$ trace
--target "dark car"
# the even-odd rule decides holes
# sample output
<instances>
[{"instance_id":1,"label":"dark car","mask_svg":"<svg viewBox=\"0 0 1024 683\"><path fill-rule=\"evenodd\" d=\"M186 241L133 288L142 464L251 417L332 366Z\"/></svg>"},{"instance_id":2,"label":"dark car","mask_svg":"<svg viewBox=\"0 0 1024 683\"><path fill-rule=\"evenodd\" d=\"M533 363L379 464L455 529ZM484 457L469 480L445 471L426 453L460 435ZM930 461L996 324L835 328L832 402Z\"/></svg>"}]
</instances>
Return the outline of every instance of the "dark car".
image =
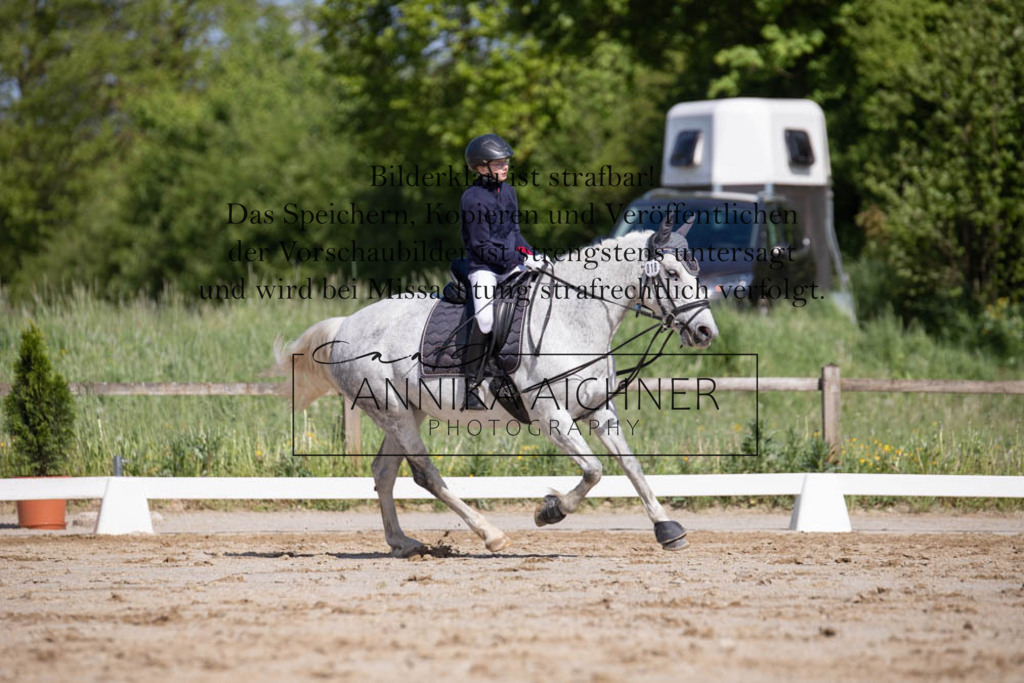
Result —
<instances>
[{"instance_id":1,"label":"dark car","mask_svg":"<svg viewBox=\"0 0 1024 683\"><path fill-rule=\"evenodd\" d=\"M810 299L814 277L814 268L809 239L802 231L797 213L781 199L740 193L686 193L668 190L653 190L629 205L620 215L612 233L613 238L635 230L657 230L666 217L676 230L692 219L693 223L686 236L692 254L700 266L699 281L708 289L709 297L749 302L763 306L780 299L788 299L801 306L800 299Z\"/></svg>"}]
</instances>

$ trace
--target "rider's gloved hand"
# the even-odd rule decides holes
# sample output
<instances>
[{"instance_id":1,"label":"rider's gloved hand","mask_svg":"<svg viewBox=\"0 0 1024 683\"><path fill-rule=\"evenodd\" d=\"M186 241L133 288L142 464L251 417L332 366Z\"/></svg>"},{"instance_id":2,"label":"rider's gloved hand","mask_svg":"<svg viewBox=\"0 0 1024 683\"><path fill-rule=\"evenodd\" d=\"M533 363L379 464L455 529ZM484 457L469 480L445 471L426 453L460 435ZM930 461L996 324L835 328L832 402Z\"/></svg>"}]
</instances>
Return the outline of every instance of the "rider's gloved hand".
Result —
<instances>
[{"instance_id":1,"label":"rider's gloved hand","mask_svg":"<svg viewBox=\"0 0 1024 683\"><path fill-rule=\"evenodd\" d=\"M525 257L525 264L528 269L535 270L543 270L552 262L544 254L536 253Z\"/></svg>"}]
</instances>

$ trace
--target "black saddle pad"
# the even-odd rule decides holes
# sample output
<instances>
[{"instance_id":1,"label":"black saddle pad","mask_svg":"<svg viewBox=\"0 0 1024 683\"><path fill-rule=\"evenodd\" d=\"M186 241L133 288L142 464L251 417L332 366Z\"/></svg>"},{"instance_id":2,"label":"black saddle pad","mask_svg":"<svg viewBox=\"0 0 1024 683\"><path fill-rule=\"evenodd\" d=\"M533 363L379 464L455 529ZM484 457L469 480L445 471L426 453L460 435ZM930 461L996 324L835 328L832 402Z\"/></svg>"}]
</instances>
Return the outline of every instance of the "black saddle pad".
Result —
<instances>
[{"instance_id":1,"label":"black saddle pad","mask_svg":"<svg viewBox=\"0 0 1024 683\"><path fill-rule=\"evenodd\" d=\"M472 318L472 300L462 305L439 299L430 312L421 337L420 348L420 363L422 376L464 376L463 358L474 358L479 351L465 349L473 323ZM494 306L509 306L512 314L508 317L495 310L495 329L496 341L502 345L494 354L486 367L488 375L511 374L519 367L522 350L529 299L523 294L516 298L494 302ZM507 333L497 328L498 321L511 318Z\"/></svg>"}]
</instances>

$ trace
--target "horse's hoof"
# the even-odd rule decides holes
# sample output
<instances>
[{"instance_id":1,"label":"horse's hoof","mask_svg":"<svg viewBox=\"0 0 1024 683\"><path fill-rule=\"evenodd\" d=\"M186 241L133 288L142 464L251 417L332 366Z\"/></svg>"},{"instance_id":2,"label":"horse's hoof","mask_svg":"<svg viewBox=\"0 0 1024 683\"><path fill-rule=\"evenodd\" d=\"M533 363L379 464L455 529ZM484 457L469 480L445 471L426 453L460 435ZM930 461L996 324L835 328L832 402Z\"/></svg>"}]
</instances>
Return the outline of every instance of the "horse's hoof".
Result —
<instances>
[{"instance_id":1,"label":"horse's hoof","mask_svg":"<svg viewBox=\"0 0 1024 683\"><path fill-rule=\"evenodd\" d=\"M662 544L662 548L667 551L672 551L679 550L687 548L689 544L686 538L683 537L664 544Z\"/></svg>"},{"instance_id":2,"label":"horse's hoof","mask_svg":"<svg viewBox=\"0 0 1024 683\"><path fill-rule=\"evenodd\" d=\"M485 544L488 550L492 552L499 552L511 546L511 541L507 535L503 534L501 536L490 539Z\"/></svg>"},{"instance_id":3,"label":"horse's hoof","mask_svg":"<svg viewBox=\"0 0 1024 683\"><path fill-rule=\"evenodd\" d=\"M391 553L392 558L406 559L414 556L427 554L428 549L424 544L420 543L420 544L397 547L392 548Z\"/></svg>"},{"instance_id":4,"label":"horse's hoof","mask_svg":"<svg viewBox=\"0 0 1024 683\"><path fill-rule=\"evenodd\" d=\"M655 532L657 540L665 550L677 550L682 549L688 546L688 542L685 537L687 532L678 522L672 521L655 522Z\"/></svg>"},{"instance_id":5,"label":"horse's hoof","mask_svg":"<svg viewBox=\"0 0 1024 683\"><path fill-rule=\"evenodd\" d=\"M539 527L551 524L555 524L565 519L566 515L562 510L560 506L560 500L557 496L548 494L537 508L534 516L535 524Z\"/></svg>"}]
</instances>

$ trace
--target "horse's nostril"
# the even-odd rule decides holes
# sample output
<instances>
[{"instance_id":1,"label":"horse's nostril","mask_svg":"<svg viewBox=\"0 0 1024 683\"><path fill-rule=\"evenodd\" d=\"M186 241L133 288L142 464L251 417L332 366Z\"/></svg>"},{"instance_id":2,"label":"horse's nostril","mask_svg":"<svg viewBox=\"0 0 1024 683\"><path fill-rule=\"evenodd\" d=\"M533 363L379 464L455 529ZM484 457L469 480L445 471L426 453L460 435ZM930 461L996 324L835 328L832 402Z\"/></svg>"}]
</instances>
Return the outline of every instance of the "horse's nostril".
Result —
<instances>
[{"instance_id":1,"label":"horse's nostril","mask_svg":"<svg viewBox=\"0 0 1024 683\"><path fill-rule=\"evenodd\" d=\"M713 334L710 328L706 326L702 325L697 327L697 333L701 341L707 340L711 338Z\"/></svg>"}]
</instances>

